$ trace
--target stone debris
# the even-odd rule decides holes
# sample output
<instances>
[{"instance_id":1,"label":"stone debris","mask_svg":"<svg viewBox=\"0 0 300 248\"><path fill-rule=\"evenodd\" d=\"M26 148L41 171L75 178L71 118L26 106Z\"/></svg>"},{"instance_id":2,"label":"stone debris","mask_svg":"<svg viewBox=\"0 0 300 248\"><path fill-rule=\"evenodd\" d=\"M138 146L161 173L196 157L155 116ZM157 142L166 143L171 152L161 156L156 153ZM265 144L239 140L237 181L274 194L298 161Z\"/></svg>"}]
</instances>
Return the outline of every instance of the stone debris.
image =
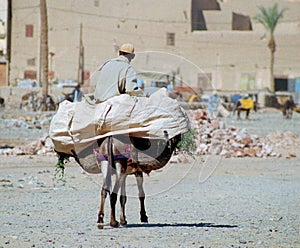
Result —
<instances>
[{"instance_id":1,"label":"stone debris","mask_svg":"<svg viewBox=\"0 0 300 248\"><path fill-rule=\"evenodd\" d=\"M0 155L44 155L55 156L56 154L54 151L54 146L51 139L50 140L49 136L45 136L45 137L37 141L34 141L28 144L23 146L11 147L6 148L5 146L1 149L0 150Z\"/></svg>"},{"instance_id":2,"label":"stone debris","mask_svg":"<svg viewBox=\"0 0 300 248\"><path fill-rule=\"evenodd\" d=\"M13 127L22 128L30 128L28 129L35 128L41 128L41 126L49 126L49 125L54 114L52 113L45 113L41 114L37 114L36 116L30 116L6 115L2 115L0 119L0 128L15 128Z\"/></svg>"},{"instance_id":3,"label":"stone debris","mask_svg":"<svg viewBox=\"0 0 300 248\"><path fill-rule=\"evenodd\" d=\"M18 130L34 129L43 130L49 126L52 119L55 113L53 112L49 112L31 113L29 112L24 115L22 115L13 111L8 112L0 113L0 130L12 130L9 132L18 132ZM16 146L12 146L5 144L1 144L0 149L0 155L55 155L53 148L53 143L46 133L44 137L36 141L33 141L25 145Z\"/></svg>"},{"instance_id":4,"label":"stone debris","mask_svg":"<svg viewBox=\"0 0 300 248\"><path fill-rule=\"evenodd\" d=\"M260 158L271 157L281 157L282 155L274 151L273 148L281 148L300 147L300 136L289 131L283 132L276 131L262 138L248 133L246 129L240 129L233 126L226 127L225 122L220 119L209 119L205 110L197 109L199 110L191 110L187 111L191 124L192 129L196 132L195 142L196 144L196 155L219 155L226 158L235 157L256 157ZM45 137L37 141L34 141L26 145L17 147L3 146L0 147L0 155L44 155L55 156L54 147L51 139L46 134ZM34 117L25 117L6 120L5 118L0 122L0 126L6 125L8 127L12 126L22 128L29 128L33 125L49 125L53 114L49 114L33 118ZM295 158L296 154L289 152L286 156L287 159ZM177 155L175 161L171 160L170 162L179 162L179 158ZM180 158L182 161L185 159Z\"/></svg>"},{"instance_id":5,"label":"stone debris","mask_svg":"<svg viewBox=\"0 0 300 248\"><path fill-rule=\"evenodd\" d=\"M49 182L47 184L46 179L47 178L51 177L50 178L54 179L54 178L51 174L53 173L49 170L45 170L41 171L38 171L37 174L27 176L27 175L21 178L18 178L12 175L7 175L5 176L0 178L0 187L7 188L12 188L25 189L23 188L39 189L43 188L50 187Z\"/></svg>"},{"instance_id":6,"label":"stone debris","mask_svg":"<svg viewBox=\"0 0 300 248\"><path fill-rule=\"evenodd\" d=\"M272 133L265 136L263 139L264 142L269 144L273 146L274 147L280 147L289 148L297 146L300 146L300 138L298 134L293 133L289 131L283 132L276 131Z\"/></svg>"},{"instance_id":7,"label":"stone debris","mask_svg":"<svg viewBox=\"0 0 300 248\"><path fill-rule=\"evenodd\" d=\"M196 153L199 155L205 155L209 154L214 155L220 155L227 158L232 157L256 157L260 158L271 157L281 157L281 154L274 152L273 147L280 146L290 147L293 146L300 146L299 136L291 132L276 132L266 136L265 138L259 138L258 136L249 134L246 129L239 129L232 126L226 127L222 119L209 119L206 112L203 110L192 110L187 112L191 122L191 126L196 132L196 146L197 148ZM289 153L287 158L292 158L297 156L294 153Z\"/></svg>"}]
</instances>

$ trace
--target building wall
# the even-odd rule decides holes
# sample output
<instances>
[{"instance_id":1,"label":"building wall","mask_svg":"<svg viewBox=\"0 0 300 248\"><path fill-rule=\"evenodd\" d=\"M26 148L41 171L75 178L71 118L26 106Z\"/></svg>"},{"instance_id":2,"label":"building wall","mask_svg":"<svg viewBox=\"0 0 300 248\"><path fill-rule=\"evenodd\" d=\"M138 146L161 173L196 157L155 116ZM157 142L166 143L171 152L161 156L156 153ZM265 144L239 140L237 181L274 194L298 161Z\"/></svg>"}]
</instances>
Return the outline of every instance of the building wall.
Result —
<instances>
[{"instance_id":1,"label":"building wall","mask_svg":"<svg viewBox=\"0 0 300 248\"><path fill-rule=\"evenodd\" d=\"M116 56L118 47L125 42L131 42L135 44L137 55L133 63L137 70L148 70L177 73L177 77L185 83L194 87L202 87L200 78L208 76L212 81L206 88L216 88L226 90L261 89L269 86L269 51L267 47L268 35L260 24L256 23L253 18L258 12L257 6L262 4L260 0L228 0L218 1L222 10L207 10L203 11L208 31L191 31L191 1L167 0L161 1L159 6L152 1L140 0L64 0L48 0L49 52L56 53L52 58L52 68L57 79L77 79L78 71L80 24L83 24L83 40L85 55L84 59L85 69L92 74L106 59ZM39 72L39 0L14 0L13 5L11 82L18 78L23 78L25 70ZM277 28L275 34L277 49L275 56L275 74L291 77L300 77L300 62L298 57L300 46L300 21L299 17L300 1L279 0L279 8L288 7L287 11ZM248 15L252 21L253 31L231 31L231 25L232 12ZM25 38L25 24L33 24L34 33L32 38ZM175 46L167 45L167 33L175 33ZM265 0L263 6L270 6L275 2L271 0Z\"/></svg>"}]
</instances>

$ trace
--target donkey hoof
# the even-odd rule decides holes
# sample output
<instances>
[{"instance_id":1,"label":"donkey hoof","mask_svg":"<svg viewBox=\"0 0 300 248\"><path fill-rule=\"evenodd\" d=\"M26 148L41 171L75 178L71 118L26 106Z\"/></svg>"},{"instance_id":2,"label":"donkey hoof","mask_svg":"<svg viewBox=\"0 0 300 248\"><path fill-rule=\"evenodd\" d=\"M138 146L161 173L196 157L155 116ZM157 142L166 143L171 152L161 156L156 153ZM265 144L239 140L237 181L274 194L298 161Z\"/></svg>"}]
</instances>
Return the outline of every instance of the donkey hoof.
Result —
<instances>
[{"instance_id":1,"label":"donkey hoof","mask_svg":"<svg viewBox=\"0 0 300 248\"><path fill-rule=\"evenodd\" d=\"M119 227L119 222L117 221L111 221L110 224L110 226L115 228L118 227Z\"/></svg>"},{"instance_id":2,"label":"donkey hoof","mask_svg":"<svg viewBox=\"0 0 300 248\"><path fill-rule=\"evenodd\" d=\"M125 220L121 220L123 221L120 221L121 226L126 226L127 225L127 221Z\"/></svg>"},{"instance_id":3,"label":"donkey hoof","mask_svg":"<svg viewBox=\"0 0 300 248\"><path fill-rule=\"evenodd\" d=\"M148 223L148 217L145 215L141 216L141 219L140 219L142 223Z\"/></svg>"},{"instance_id":4,"label":"donkey hoof","mask_svg":"<svg viewBox=\"0 0 300 248\"><path fill-rule=\"evenodd\" d=\"M99 229L103 229L104 227L104 223L97 223L97 228Z\"/></svg>"}]
</instances>

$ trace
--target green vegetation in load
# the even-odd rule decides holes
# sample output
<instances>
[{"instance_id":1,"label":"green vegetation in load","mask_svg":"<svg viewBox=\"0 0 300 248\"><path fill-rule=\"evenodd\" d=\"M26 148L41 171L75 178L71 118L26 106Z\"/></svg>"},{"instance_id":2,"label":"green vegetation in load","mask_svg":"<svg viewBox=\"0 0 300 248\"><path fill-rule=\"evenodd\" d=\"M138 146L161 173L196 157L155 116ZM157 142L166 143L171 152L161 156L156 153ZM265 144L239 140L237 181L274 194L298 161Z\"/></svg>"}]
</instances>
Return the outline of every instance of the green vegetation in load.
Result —
<instances>
[{"instance_id":1,"label":"green vegetation in load","mask_svg":"<svg viewBox=\"0 0 300 248\"><path fill-rule=\"evenodd\" d=\"M177 145L178 152L179 151L184 152L190 155L194 155L196 150L196 146L195 137L197 133L195 130L190 129L189 131L183 134L182 134L180 142Z\"/></svg>"}]
</instances>

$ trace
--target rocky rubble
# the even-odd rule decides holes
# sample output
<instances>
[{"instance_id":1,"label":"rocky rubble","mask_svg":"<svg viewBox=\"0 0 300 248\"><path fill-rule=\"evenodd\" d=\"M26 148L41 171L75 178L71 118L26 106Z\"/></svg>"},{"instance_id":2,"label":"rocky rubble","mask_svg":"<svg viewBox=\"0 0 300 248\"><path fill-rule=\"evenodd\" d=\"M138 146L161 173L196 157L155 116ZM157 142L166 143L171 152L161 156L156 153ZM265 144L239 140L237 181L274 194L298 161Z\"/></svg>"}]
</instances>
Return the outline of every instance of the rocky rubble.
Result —
<instances>
[{"instance_id":1,"label":"rocky rubble","mask_svg":"<svg viewBox=\"0 0 300 248\"><path fill-rule=\"evenodd\" d=\"M278 131L274 131L273 133L267 135L262 139L264 143L266 143L271 145L274 147L279 147L290 148L296 146L300 146L300 139L299 135L296 134L289 131L283 132Z\"/></svg>"},{"instance_id":2,"label":"rocky rubble","mask_svg":"<svg viewBox=\"0 0 300 248\"><path fill-rule=\"evenodd\" d=\"M226 158L233 157L256 157L260 158L271 157L280 157L283 155L274 151L274 148L279 147L287 148L292 147L300 147L300 136L289 131L285 132L276 131L267 135L263 138L248 133L248 132L245 128L241 129L231 126L227 127L222 119L209 119L205 110L197 109L199 110L189 110L187 113L190 119L192 129L196 132L195 139L197 155L220 155ZM51 156L56 154L53 150L53 143L46 133L43 138L36 141L31 142L27 145L12 147L4 145L0 146L0 155L47 155ZM3 118L1 122L2 126L8 127L12 126L20 128L32 128L32 126L49 125L52 115L46 115L35 118L19 118L7 119ZM291 158L297 155L290 153L285 157Z\"/></svg>"},{"instance_id":3,"label":"rocky rubble","mask_svg":"<svg viewBox=\"0 0 300 248\"><path fill-rule=\"evenodd\" d=\"M10 115L6 114L1 115L0 120L0 128L12 128L16 127L17 128L30 128L28 129L35 128L39 128L42 126L47 126L49 125L54 114L52 113L46 113L42 114L37 114L34 116L26 115L28 116L22 116L15 114Z\"/></svg>"},{"instance_id":4,"label":"rocky rubble","mask_svg":"<svg viewBox=\"0 0 300 248\"><path fill-rule=\"evenodd\" d=\"M3 146L0 149L0 155L47 155L51 156L56 154L55 153L53 149L53 144L51 140L48 136L44 136L46 137L36 141L30 142L29 144L15 147Z\"/></svg>"},{"instance_id":5,"label":"rocky rubble","mask_svg":"<svg viewBox=\"0 0 300 248\"><path fill-rule=\"evenodd\" d=\"M52 170L46 169L44 170L39 170L38 172L29 174L25 173L20 177L16 177L16 175L15 174L11 174L3 175L0 177L0 186L3 188L8 188L29 189L36 190L50 188L55 189L57 181L55 177L56 176L52 174ZM53 184L49 184L49 180L45 181L47 177L52 179L53 180Z\"/></svg>"},{"instance_id":6,"label":"rocky rubble","mask_svg":"<svg viewBox=\"0 0 300 248\"><path fill-rule=\"evenodd\" d=\"M203 110L188 111L188 113L191 123L191 127L196 131L196 135L195 139L197 148L196 153L200 155L204 155L208 154L215 155L220 155L224 157L257 157L261 158L270 157L280 157L282 154L274 152L273 147L278 145L282 146L284 143L286 147L296 145L300 146L300 140L297 134L294 134L290 132L285 132L283 133L278 131L268 135L264 138L259 138L258 136L249 134L246 129L239 129L232 126L226 127L225 123L220 119L209 119L206 112ZM290 154L286 157L294 157L297 155Z\"/></svg>"},{"instance_id":7,"label":"rocky rubble","mask_svg":"<svg viewBox=\"0 0 300 248\"><path fill-rule=\"evenodd\" d=\"M39 113L33 112L19 112L10 110L6 110L0 114L0 126L1 138L4 138L4 141L0 145L0 155L54 155L53 148L53 144L46 133L52 118L54 114L53 112L45 112ZM12 138L12 134L15 140L19 140L21 145L15 146L5 144L4 142ZM42 136L40 133L45 134L40 138ZM17 135L13 135L15 132ZM30 138L28 142L28 137Z\"/></svg>"}]
</instances>

